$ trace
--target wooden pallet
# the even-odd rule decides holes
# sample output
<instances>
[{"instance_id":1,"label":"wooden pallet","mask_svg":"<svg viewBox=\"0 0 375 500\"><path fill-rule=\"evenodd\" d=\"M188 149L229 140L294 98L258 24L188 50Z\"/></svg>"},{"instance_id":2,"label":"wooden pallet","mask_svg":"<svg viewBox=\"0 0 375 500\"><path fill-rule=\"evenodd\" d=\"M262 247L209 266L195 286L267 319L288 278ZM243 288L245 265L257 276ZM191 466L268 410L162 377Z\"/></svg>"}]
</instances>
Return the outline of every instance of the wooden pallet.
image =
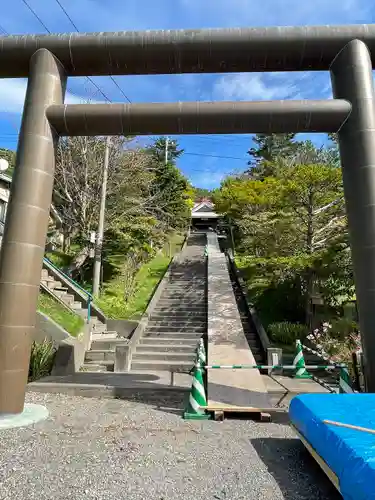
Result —
<instances>
[{"instance_id":1,"label":"wooden pallet","mask_svg":"<svg viewBox=\"0 0 375 500\"><path fill-rule=\"evenodd\" d=\"M271 422L271 413L278 412L286 413L284 409L278 408L261 408L249 406L247 407L232 406L228 405L212 404L207 405L204 409L208 412L212 413L215 420L221 421L225 419L225 414L236 413L240 413L244 415L248 414L250 416L255 417L262 422Z\"/></svg>"},{"instance_id":2,"label":"wooden pallet","mask_svg":"<svg viewBox=\"0 0 375 500\"><path fill-rule=\"evenodd\" d=\"M311 455L316 461L327 476L331 481L340 494L341 494L338 477L332 470L324 460L316 451L301 433L297 429L293 424L290 424L294 431L295 431L299 438Z\"/></svg>"}]
</instances>

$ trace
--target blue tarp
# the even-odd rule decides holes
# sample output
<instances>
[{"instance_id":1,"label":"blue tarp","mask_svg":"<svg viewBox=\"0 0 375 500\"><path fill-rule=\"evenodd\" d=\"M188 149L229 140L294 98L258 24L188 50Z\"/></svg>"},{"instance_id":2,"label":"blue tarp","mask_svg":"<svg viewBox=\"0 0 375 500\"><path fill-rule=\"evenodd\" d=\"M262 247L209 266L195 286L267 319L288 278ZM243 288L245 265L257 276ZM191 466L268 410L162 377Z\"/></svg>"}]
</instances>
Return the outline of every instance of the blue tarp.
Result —
<instances>
[{"instance_id":1,"label":"blue tarp","mask_svg":"<svg viewBox=\"0 0 375 500\"><path fill-rule=\"evenodd\" d=\"M342 496L346 500L375 500L375 434L325 424L322 420L330 420L363 427L375 430L375 394L305 394L292 399L289 411L291 422L338 477Z\"/></svg>"}]
</instances>

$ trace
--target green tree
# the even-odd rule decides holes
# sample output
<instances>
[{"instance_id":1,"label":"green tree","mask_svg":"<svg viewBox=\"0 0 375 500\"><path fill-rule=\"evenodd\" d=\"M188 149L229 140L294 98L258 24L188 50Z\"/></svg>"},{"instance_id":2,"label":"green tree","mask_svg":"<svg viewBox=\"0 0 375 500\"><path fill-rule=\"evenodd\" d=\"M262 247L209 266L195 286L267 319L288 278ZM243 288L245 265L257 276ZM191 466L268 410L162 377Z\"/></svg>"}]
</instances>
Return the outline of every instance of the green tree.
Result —
<instances>
[{"instance_id":1,"label":"green tree","mask_svg":"<svg viewBox=\"0 0 375 500\"><path fill-rule=\"evenodd\" d=\"M309 327L312 323L312 299L314 288L315 274L320 270L316 268L316 260L319 254L327 249L332 242L346 230L346 219L343 200L341 170L326 165L312 164L302 164L286 169L281 177L280 206L289 213L292 219L289 230L293 237L295 248L305 257L306 267L304 274L306 303L306 322Z\"/></svg>"},{"instance_id":2,"label":"green tree","mask_svg":"<svg viewBox=\"0 0 375 500\"><path fill-rule=\"evenodd\" d=\"M331 269L337 268L337 262L332 257L331 248L341 243L347 232L341 177L341 171L332 161L331 153L323 148L317 148L310 142L303 143L295 153L287 158L278 157L272 164L273 175L265 177L261 180L249 178L227 178L213 195L216 209L226 217L231 219L235 232L237 250L245 256L245 266L250 274L254 293L260 290L275 290L282 285L283 289L299 290L300 296L305 297L304 316L307 324L311 326L312 312L311 304L315 285L326 282ZM345 277L346 283L342 285L347 288L350 277L349 272L341 273L335 269L336 283L325 289L339 289ZM287 300L284 294L282 300Z\"/></svg>"},{"instance_id":3,"label":"green tree","mask_svg":"<svg viewBox=\"0 0 375 500\"><path fill-rule=\"evenodd\" d=\"M253 178L261 179L274 174L275 161L280 157L285 159L294 155L298 147L299 143L295 141L296 133L290 133L288 134L256 134L253 139L255 146L249 149L248 153L251 157L248 163L250 167L247 172Z\"/></svg>"},{"instance_id":4,"label":"green tree","mask_svg":"<svg viewBox=\"0 0 375 500\"><path fill-rule=\"evenodd\" d=\"M10 176L14 175L13 174L14 169L16 160L16 152L6 148L0 148L0 158L6 159L7 160L9 164L9 168L8 169L5 173Z\"/></svg>"},{"instance_id":5,"label":"green tree","mask_svg":"<svg viewBox=\"0 0 375 500\"><path fill-rule=\"evenodd\" d=\"M150 146L147 149L153 160L159 163L166 162L166 152L167 154L167 161L170 163L175 164L177 159L183 154L184 150L182 149L178 149L178 145L177 141L171 140L166 137L160 137Z\"/></svg>"},{"instance_id":6,"label":"green tree","mask_svg":"<svg viewBox=\"0 0 375 500\"><path fill-rule=\"evenodd\" d=\"M208 189L204 188L196 187L192 187L193 191L194 201L198 201L204 198L206 198L210 199L212 195L212 191Z\"/></svg>"}]
</instances>

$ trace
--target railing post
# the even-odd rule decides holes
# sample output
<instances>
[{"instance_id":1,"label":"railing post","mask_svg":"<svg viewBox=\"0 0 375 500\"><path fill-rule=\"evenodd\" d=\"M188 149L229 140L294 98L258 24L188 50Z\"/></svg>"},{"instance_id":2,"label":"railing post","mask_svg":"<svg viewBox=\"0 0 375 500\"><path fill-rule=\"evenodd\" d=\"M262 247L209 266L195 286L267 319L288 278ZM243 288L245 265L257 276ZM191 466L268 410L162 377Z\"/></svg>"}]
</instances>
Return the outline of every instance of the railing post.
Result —
<instances>
[{"instance_id":1,"label":"railing post","mask_svg":"<svg viewBox=\"0 0 375 500\"><path fill-rule=\"evenodd\" d=\"M91 317L91 298L89 295L88 299L87 316L87 323L90 323Z\"/></svg>"}]
</instances>

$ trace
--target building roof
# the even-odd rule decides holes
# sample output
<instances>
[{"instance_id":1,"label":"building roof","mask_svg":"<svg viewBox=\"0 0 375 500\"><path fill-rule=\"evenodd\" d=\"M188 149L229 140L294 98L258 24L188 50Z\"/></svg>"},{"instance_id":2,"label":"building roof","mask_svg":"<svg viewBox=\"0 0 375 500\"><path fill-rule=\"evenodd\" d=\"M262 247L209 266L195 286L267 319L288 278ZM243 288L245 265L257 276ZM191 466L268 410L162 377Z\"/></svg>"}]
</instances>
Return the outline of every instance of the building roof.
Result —
<instances>
[{"instance_id":1,"label":"building roof","mask_svg":"<svg viewBox=\"0 0 375 500\"><path fill-rule=\"evenodd\" d=\"M203 200L202 202L196 203L192 209L192 213L191 215L193 219L203 218L208 219L218 218L220 216L212 209L214 209L214 205L211 201L207 200Z\"/></svg>"}]
</instances>

